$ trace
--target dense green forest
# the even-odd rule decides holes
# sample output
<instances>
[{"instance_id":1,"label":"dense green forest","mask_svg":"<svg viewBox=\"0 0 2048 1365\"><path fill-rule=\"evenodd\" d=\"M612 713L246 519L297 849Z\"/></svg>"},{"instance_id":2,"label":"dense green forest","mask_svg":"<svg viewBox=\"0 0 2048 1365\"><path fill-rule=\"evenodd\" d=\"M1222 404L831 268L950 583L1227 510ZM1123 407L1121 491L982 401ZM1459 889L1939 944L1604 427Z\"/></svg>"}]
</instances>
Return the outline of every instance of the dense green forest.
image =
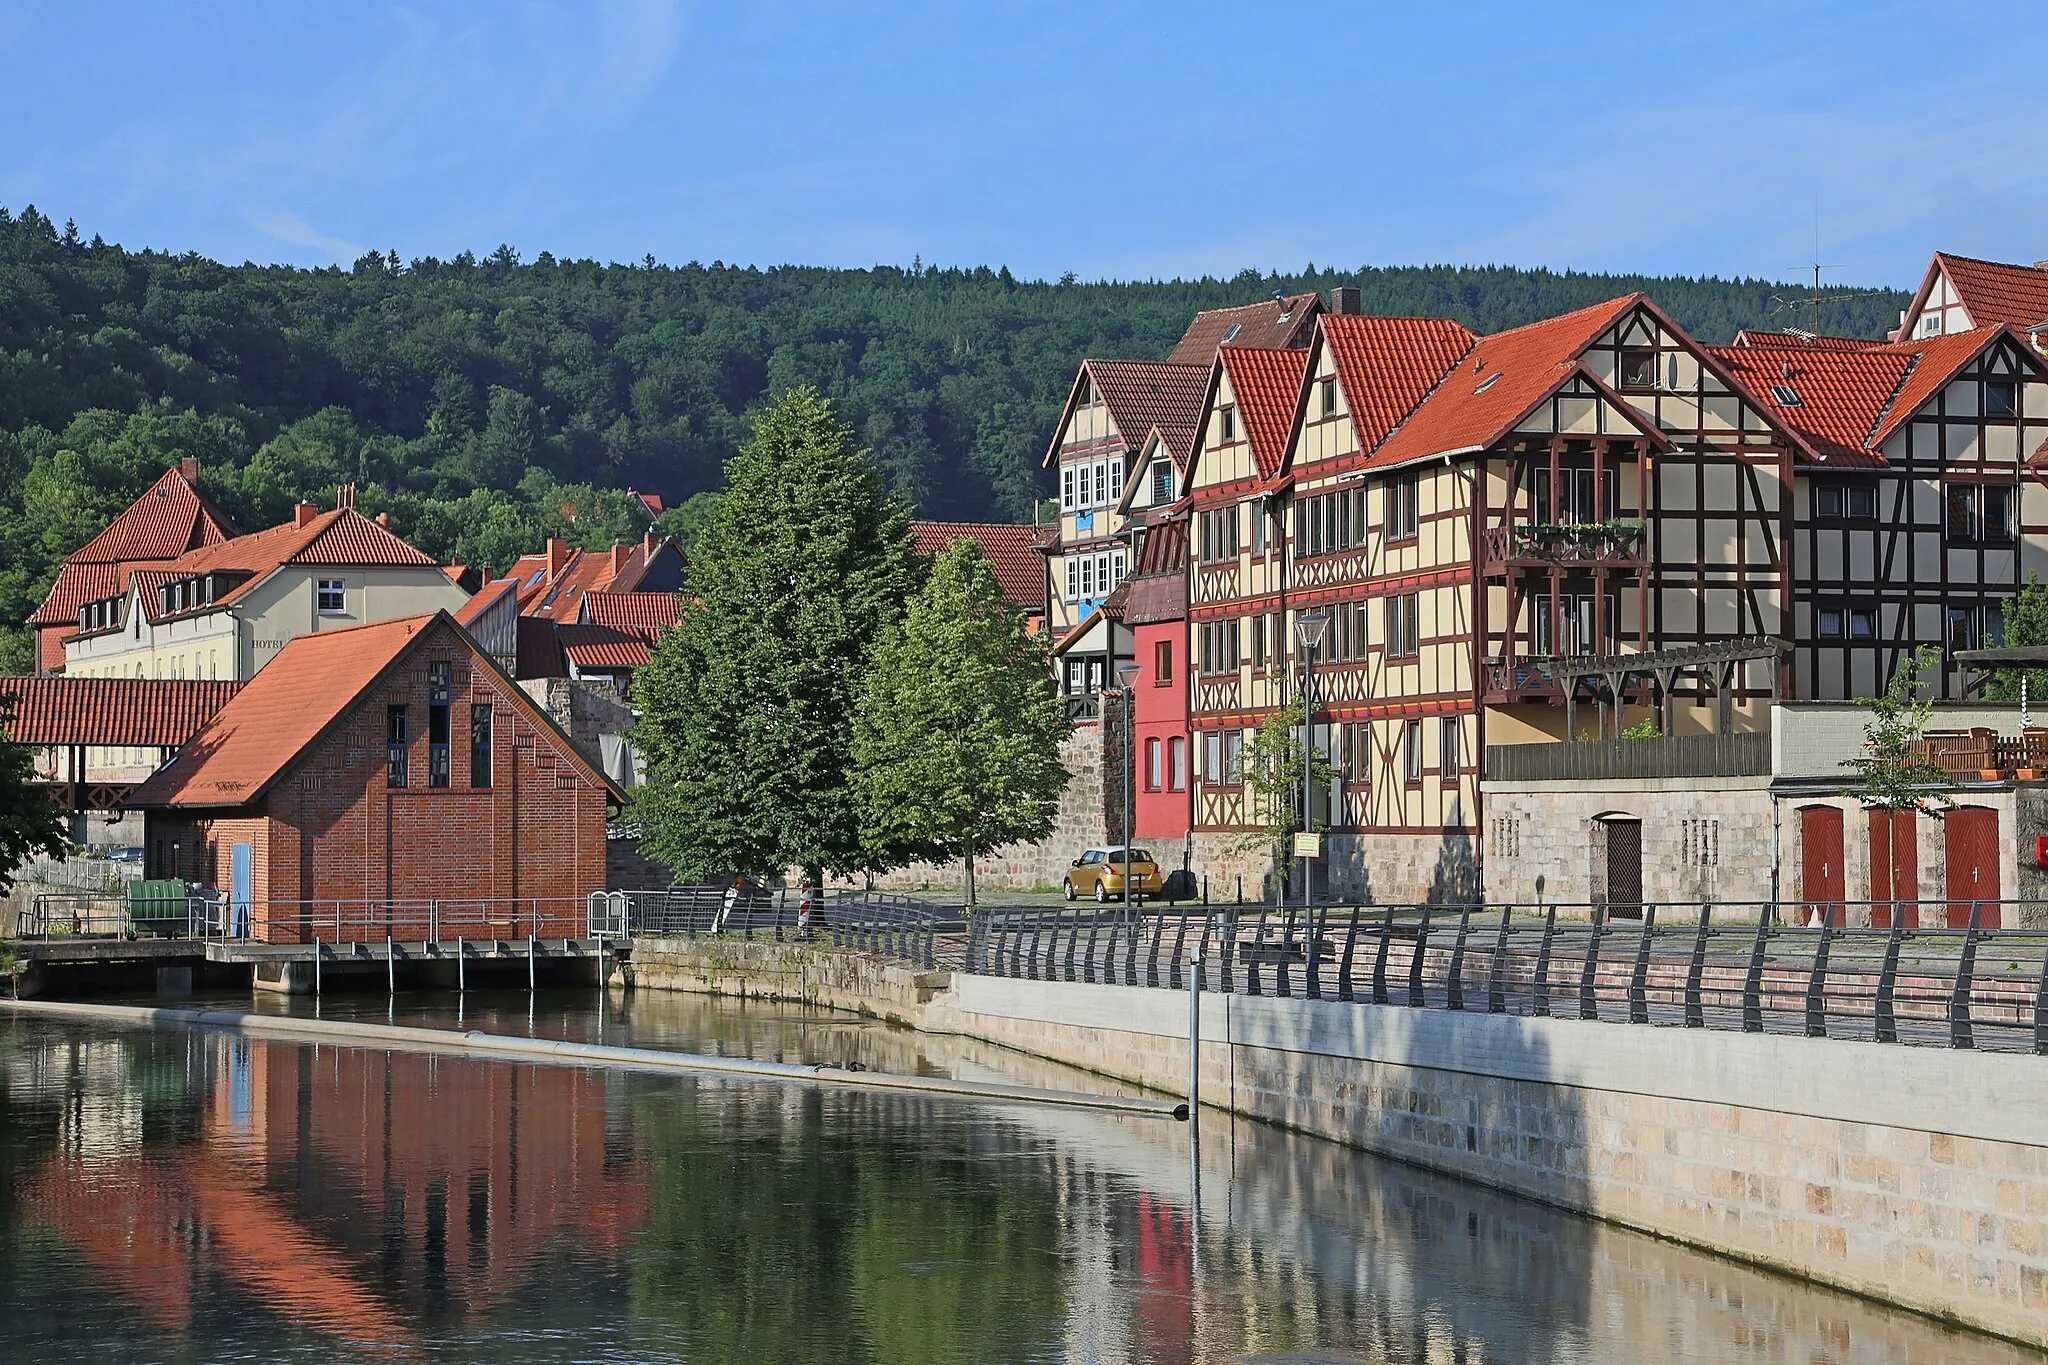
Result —
<instances>
[{"instance_id":1,"label":"dense green forest","mask_svg":"<svg viewBox=\"0 0 2048 1365\"><path fill-rule=\"evenodd\" d=\"M280 520L293 499L357 481L365 510L389 510L399 531L428 551L498 568L551 533L596 545L645 524L624 489L660 493L672 506L665 529L688 530L741 438L750 411L770 394L807 382L830 396L873 454L889 484L931 517L1021 520L1048 486L1038 462L1080 356L1161 357L1196 310L1342 284L1360 285L1367 311L1449 315L1488 332L1641 288L1705 340L1726 341L1738 328L1807 322L1773 302L1806 298L1803 288L1763 281L1597 275L1494 267L1387 267L1151 282L1022 281L1005 269L877 266L871 269L598 263L499 250L446 260L368 253L349 270L222 264L194 255L121 248L30 209L0 213L0 621L19 622L39 601L59 561L183 453L202 458L205 490L248 527ZM1875 335L1893 323L1906 295L1886 291L1840 301L1823 318L1827 330Z\"/></svg>"}]
</instances>

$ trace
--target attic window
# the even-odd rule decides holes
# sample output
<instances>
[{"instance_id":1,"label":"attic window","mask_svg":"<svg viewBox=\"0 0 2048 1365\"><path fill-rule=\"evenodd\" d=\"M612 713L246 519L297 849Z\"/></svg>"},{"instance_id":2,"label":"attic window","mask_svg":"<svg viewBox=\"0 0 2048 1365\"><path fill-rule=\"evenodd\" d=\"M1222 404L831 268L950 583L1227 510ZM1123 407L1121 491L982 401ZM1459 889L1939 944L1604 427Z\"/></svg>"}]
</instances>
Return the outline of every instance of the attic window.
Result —
<instances>
[{"instance_id":1,"label":"attic window","mask_svg":"<svg viewBox=\"0 0 2048 1365\"><path fill-rule=\"evenodd\" d=\"M1984 412L1987 417L2011 417L2017 414L2017 391L2015 382L2011 380L1990 380L1984 384Z\"/></svg>"},{"instance_id":2,"label":"attic window","mask_svg":"<svg viewBox=\"0 0 2048 1365\"><path fill-rule=\"evenodd\" d=\"M1651 391L1656 387L1656 351L1650 348L1623 348L1620 353L1619 374L1619 388L1624 391Z\"/></svg>"},{"instance_id":3,"label":"attic window","mask_svg":"<svg viewBox=\"0 0 2048 1365\"><path fill-rule=\"evenodd\" d=\"M1802 406L1802 401L1796 391L1787 384L1772 384L1771 392L1774 399L1780 407L1795 407Z\"/></svg>"},{"instance_id":4,"label":"attic window","mask_svg":"<svg viewBox=\"0 0 2048 1365\"><path fill-rule=\"evenodd\" d=\"M1484 378L1475 386L1474 394L1484 394L1499 381L1502 375L1501 371L1495 371Z\"/></svg>"},{"instance_id":5,"label":"attic window","mask_svg":"<svg viewBox=\"0 0 2048 1365\"><path fill-rule=\"evenodd\" d=\"M1242 324L1234 322L1228 326L1221 339L1221 344L1227 344L1231 342L1238 336L1242 329Z\"/></svg>"}]
</instances>

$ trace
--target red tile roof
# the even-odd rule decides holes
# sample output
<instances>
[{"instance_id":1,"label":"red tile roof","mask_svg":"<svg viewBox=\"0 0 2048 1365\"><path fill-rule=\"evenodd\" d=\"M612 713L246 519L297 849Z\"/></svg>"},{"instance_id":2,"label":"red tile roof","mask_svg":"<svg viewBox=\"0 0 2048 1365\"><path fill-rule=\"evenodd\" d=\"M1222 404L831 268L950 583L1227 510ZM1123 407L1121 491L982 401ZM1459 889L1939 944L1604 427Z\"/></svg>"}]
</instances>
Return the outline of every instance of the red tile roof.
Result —
<instances>
[{"instance_id":1,"label":"red tile roof","mask_svg":"<svg viewBox=\"0 0 2048 1365\"><path fill-rule=\"evenodd\" d=\"M1888 438L1964 366L1976 358L1995 338L2007 331L2003 321L1964 332L1932 336L1899 343L1894 349L1917 352L1917 360L1905 376L1866 442L1873 452L1880 450Z\"/></svg>"},{"instance_id":2,"label":"red tile roof","mask_svg":"<svg viewBox=\"0 0 2048 1365\"><path fill-rule=\"evenodd\" d=\"M642 632L657 632L674 626L680 618L685 599L678 593L601 592L588 594L582 601L586 623Z\"/></svg>"},{"instance_id":3,"label":"red tile roof","mask_svg":"<svg viewBox=\"0 0 2048 1365\"><path fill-rule=\"evenodd\" d=\"M505 577L487 583L456 610L454 616L458 623L468 627L508 594L516 592L517 580Z\"/></svg>"},{"instance_id":4,"label":"red tile roof","mask_svg":"<svg viewBox=\"0 0 2048 1365\"><path fill-rule=\"evenodd\" d=\"M652 657L651 637L648 633L595 624L558 624L555 629L557 643L570 664L581 670L637 669L646 665Z\"/></svg>"},{"instance_id":5,"label":"red tile roof","mask_svg":"<svg viewBox=\"0 0 2048 1365\"><path fill-rule=\"evenodd\" d=\"M1303 350L1251 348L1232 345L1219 351L1219 362L1228 376L1241 421L1261 478L1271 478L1284 467L1308 357Z\"/></svg>"},{"instance_id":6,"label":"red tile roof","mask_svg":"<svg viewBox=\"0 0 2048 1365\"><path fill-rule=\"evenodd\" d=\"M1745 348L1802 351L1864 351L1882 349L1889 343L1881 340L1781 331L1742 329L1737 333L1732 345L1738 348Z\"/></svg>"},{"instance_id":7,"label":"red tile roof","mask_svg":"<svg viewBox=\"0 0 2048 1365\"><path fill-rule=\"evenodd\" d=\"M446 612L295 637L198 730L170 763L159 769L128 798L129 807L233 807L255 800L326 732L350 712L362 696L425 639L445 631L466 645L480 670L497 668ZM514 686L503 689L535 729L556 738L557 760L571 762L618 795L616 788L576 752L552 721Z\"/></svg>"},{"instance_id":8,"label":"red tile roof","mask_svg":"<svg viewBox=\"0 0 2048 1365\"><path fill-rule=\"evenodd\" d=\"M1284 301L1270 301L1198 312L1167 359L1169 363L1198 365L1206 372L1221 348L1227 345L1266 349L1287 349L1306 345L1314 319L1321 310L1320 296L1311 292L1287 297Z\"/></svg>"},{"instance_id":9,"label":"red tile roof","mask_svg":"<svg viewBox=\"0 0 2048 1365\"><path fill-rule=\"evenodd\" d=\"M2048 269L1989 261L1937 252L1933 261L1944 272L1964 306L1975 330L2006 323L2023 330L2048 320Z\"/></svg>"},{"instance_id":10,"label":"red tile roof","mask_svg":"<svg viewBox=\"0 0 2048 1365\"><path fill-rule=\"evenodd\" d=\"M175 747L185 743L242 688L239 682L160 679L49 676L27 677L0 677L0 697L14 697L13 718L5 730L12 739L29 745L83 745Z\"/></svg>"},{"instance_id":11,"label":"red tile roof","mask_svg":"<svg viewBox=\"0 0 2048 1365\"><path fill-rule=\"evenodd\" d=\"M1464 326L1452 319L1323 314L1318 325L1331 352L1362 451L1372 451L1430 393L1453 365L1471 349L1477 338Z\"/></svg>"},{"instance_id":12,"label":"red tile roof","mask_svg":"<svg viewBox=\"0 0 2048 1365\"><path fill-rule=\"evenodd\" d=\"M579 620L585 595L635 591L658 559L670 551L683 558L672 537L650 536L632 544L615 544L607 550L563 549L564 560L551 572L549 552L520 556L506 576L518 580L522 614L546 617L565 624Z\"/></svg>"},{"instance_id":13,"label":"red tile roof","mask_svg":"<svg viewBox=\"0 0 2048 1365\"><path fill-rule=\"evenodd\" d=\"M1816 454L1831 462L1870 463L1867 440L1912 364L1912 355L1894 350L1819 350L1800 352L1771 348L1731 346L1708 348L1760 409L1808 438ZM1789 389L1798 402L1782 403L1773 390L1779 386Z\"/></svg>"},{"instance_id":14,"label":"red tile roof","mask_svg":"<svg viewBox=\"0 0 2048 1365\"><path fill-rule=\"evenodd\" d=\"M1146 533L1141 549L1138 567L1117 589L1126 594L1122 618L1129 625L1152 624L1185 619L1188 599L1188 521L1183 517L1161 523Z\"/></svg>"},{"instance_id":15,"label":"red tile roof","mask_svg":"<svg viewBox=\"0 0 2048 1365\"><path fill-rule=\"evenodd\" d=\"M1391 466L1450 452L1491 447L1576 370L1580 353L1646 297L1636 293L1480 339L1368 460L1368 467Z\"/></svg>"},{"instance_id":16,"label":"red tile roof","mask_svg":"<svg viewBox=\"0 0 2048 1365\"><path fill-rule=\"evenodd\" d=\"M1177 463L1184 467L1199 421L1208 378L1207 366L1141 361L1087 359L1080 366L1104 404L1126 448L1136 451L1156 426ZM1048 465L1056 461L1059 447L1056 442L1045 460Z\"/></svg>"},{"instance_id":17,"label":"red tile roof","mask_svg":"<svg viewBox=\"0 0 2048 1365\"><path fill-rule=\"evenodd\" d=\"M197 492L177 468L170 469L94 538L67 557L42 605L27 620L32 625L74 624L82 604L118 594L122 587L117 566L127 562L169 560L196 548L219 543L238 534L231 521Z\"/></svg>"},{"instance_id":18,"label":"red tile roof","mask_svg":"<svg viewBox=\"0 0 2048 1365\"><path fill-rule=\"evenodd\" d=\"M436 567L436 561L351 506L315 515L306 524L286 523L198 549L130 575L151 574L142 596L151 620L160 619L150 589L167 581L217 572L247 573L250 577L216 594L213 602L192 611L215 610L234 601L286 564L320 567Z\"/></svg>"},{"instance_id":19,"label":"red tile roof","mask_svg":"<svg viewBox=\"0 0 2048 1365\"><path fill-rule=\"evenodd\" d=\"M173 558L195 548L232 538L236 533L231 521L198 493L177 468L170 469L101 532L67 558L79 562L102 563Z\"/></svg>"},{"instance_id":20,"label":"red tile roof","mask_svg":"<svg viewBox=\"0 0 2048 1365\"><path fill-rule=\"evenodd\" d=\"M969 538L978 542L1007 598L1027 611L1044 611L1046 574L1044 558L1033 543L1038 528L1021 524L915 521L911 523L915 548L921 554L936 555L956 539Z\"/></svg>"}]
</instances>

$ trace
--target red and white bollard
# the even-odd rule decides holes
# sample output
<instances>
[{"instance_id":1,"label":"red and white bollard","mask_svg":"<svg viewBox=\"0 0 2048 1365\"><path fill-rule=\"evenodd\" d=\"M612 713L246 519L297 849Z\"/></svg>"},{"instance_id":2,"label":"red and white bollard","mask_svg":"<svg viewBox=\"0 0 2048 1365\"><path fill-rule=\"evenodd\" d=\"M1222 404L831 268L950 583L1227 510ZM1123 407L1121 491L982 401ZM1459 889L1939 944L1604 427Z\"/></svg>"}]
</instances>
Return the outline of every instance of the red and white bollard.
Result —
<instances>
[{"instance_id":1,"label":"red and white bollard","mask_svg":"<svg viewBox=\"0 0 2048 1365\"><path fill-rule=\"evenodd\" d=\"M805 875L800 884L797 918L797 928L800 936L807 939L812 935L813 916L815 901L815 890L809 877Z\"/></svg>"}]
</instances>

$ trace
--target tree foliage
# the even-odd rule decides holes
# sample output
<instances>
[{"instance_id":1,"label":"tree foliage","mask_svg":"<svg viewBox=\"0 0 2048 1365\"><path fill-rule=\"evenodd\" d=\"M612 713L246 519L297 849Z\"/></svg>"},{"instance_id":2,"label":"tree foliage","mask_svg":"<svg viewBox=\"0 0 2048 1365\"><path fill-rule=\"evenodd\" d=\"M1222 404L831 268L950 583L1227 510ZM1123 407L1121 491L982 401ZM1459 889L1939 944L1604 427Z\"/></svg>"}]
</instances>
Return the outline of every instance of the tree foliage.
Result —
<instances>
[{"instance_id":1,"label":"tree foliage","mask_svg":"<svg viewBox=\"0 0 2048 1365\"><path fill-rule=\"evenodd\" d=\"M0 896L13 889L13 872L34 855L62 856L69 845L61 812L43 787L34 784L35 774L33 750L4 736L12 724L17 699L10 694L0 696Z\"/></svg>"},{"instance_id":2,"label":"tree foliage","mask_svg":"<svg viewBox=\"0 0 2048 1365\"><path fill-rule=\"evenodd\" d=\"M1922 645L1894 672L1881 696L1859 699L1870 714L1864 728L1864 754L1850 761L1861 781L1848 792L1870 809L1923 811L1938 815L1952 804L1944 794L1953 785L1940 766L1914 753L1913 744L1924 736L1934 703L1921 695L1923 674L1942 665L1941 651L1934 645Z\"/></svg>"},{"instance_id":3,"label":"tree foliage","mask_svg":"<svg viewBox=\"0 0 2048 1365\"><path fill-rule=\"evenodd\" d=\"M1298 699L1267 715L1245 743L1241 763L1246 825L1239 844L1249 852L1270 847L1276 866L1288 866L1292 860L1290 836L1304 830L1302 804L1304 764L1317 791L1328 791L1335 773L1319 747L1309 759L1302 740L1303 706ZM1327 828L1326 820L1314 828Z\"/></svg>"},{"instance_id":4,"label":"tree foliage","mask_svg":"<svg viewBox=\"0 0 2048 1365\"><path fill-rule=\"evenodd\" d=\"M1804 297L1801 288L1752 279L1656 278L1487 267L1391 267L1144 282L1020 282L1005 269L619 264L499 251L444 260L369 252L348 270L225 264L68 233L33 207L0 217L0 621L19 622L41 600L58 562L182 454L205 460L207 490L249 527L275 523L300 495L325 501L335 483L361 484L365 510L389 510L399 532L432 553L500 567L550 533L601 545L611 523L562 517L552 487L658 492L673 506L717 487L757 408L783 391L808 384L834 401L892 490L935 518L1026 520L1048 486L1039 460L1080 356L1163 357L1195 310L1357 284L1367 311L1451 316L1487 332L1644 288L1705 341L1727 341L1738 328L1806 321L1777 302ZM1822 320L1829 330L1880 336L1906 297L1882 292L1842 301Z\"/></svg>"},{"instance_id":5,"label":"tree foliage","mask_svg":"<svg viewBox=\"0 0 2048 1365\"><path fill-rule=\"evenodd\" d=\"M2048 586L2042 583L2037 573L2029 572L2027 583L2016 596L2005 603L2003 609L2004 645L2014 647L2048 646ZM2029 702L2048 706L2048 669L1999 668L1983 689L1986 699L2013 702L2021 701L2021 680L2025 679Z\"/></svg>"},{"instance_id":6,"label":"tree foliage","mask_svg":"<svg viewBox=\"0 0 2048 1365\"><path fill-rule=\"evenodd\" d=\"M635 740L648 759L649 783L641 789L635 812L648 825L647 848L686 880L738 873L762 876L791 866L842 874L865 865L861 809L852 784L853 717L871 644L893 624L919 585L919 563L910 539L908 508L890 495L830 403L814 389L799 388L762 412L750 440L726 467L728 486L698 539L691 580L696 601L661 641L635 687L644 715Z\"/></svg>"},{"instance_id":7,"label":"tree foliage","mask_svg":"<svg viewBox=\"0 0 2048 1365\"><path fill-rule=\"evenodd\" d=\"M961 538L936 557L924 587L909 603L903 618L877 640L856 715L853 748L865 835L875 870L920 860L943 864L965 859L971 896L974 856L1002 844L1048 837L1067 778L1058 751L1070 728L1049 671L1045 640L1028 634L1023 614L1007 600L977 541Z\"/></svg>"}]
</instances>

